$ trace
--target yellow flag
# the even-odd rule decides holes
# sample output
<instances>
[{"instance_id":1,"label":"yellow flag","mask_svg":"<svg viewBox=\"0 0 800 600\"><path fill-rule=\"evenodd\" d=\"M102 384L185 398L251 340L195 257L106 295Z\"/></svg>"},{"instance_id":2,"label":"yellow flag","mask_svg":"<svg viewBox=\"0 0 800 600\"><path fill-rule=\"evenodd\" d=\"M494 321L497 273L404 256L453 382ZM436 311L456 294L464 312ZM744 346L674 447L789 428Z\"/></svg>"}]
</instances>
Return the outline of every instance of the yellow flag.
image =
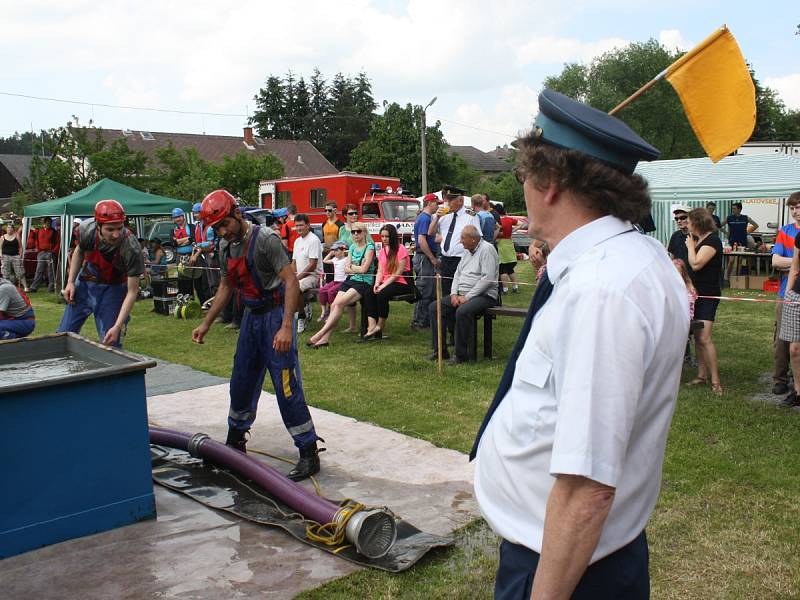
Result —
<instances>
[{"instance_id":1,"label":"yellow flag","mask_svg":"<svg viewBox=\"0 0 800 600\"><path fill-rule=\"evenodd\" d=\"M728 29L724 26L666 69L665 76L679 96L691 125L702 146L713 162L718 161L737 149L749 139L755 126L756 116L755 89L749 71L736 41Z\"/></svg>"}]
</instances>

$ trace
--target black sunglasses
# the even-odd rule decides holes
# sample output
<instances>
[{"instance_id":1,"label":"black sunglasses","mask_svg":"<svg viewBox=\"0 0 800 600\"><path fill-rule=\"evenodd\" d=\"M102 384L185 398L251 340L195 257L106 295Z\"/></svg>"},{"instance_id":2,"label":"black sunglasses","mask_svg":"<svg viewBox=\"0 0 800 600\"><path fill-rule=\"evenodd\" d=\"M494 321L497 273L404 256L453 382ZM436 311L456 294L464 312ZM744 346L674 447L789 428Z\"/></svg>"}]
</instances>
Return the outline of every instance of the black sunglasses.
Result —
<instances>
[{"instance_id":1,"label":"black sunglasses","mask_svg":"<svg viewBox=\"0 0 800 600\"><path fill-rule=\"evenodd\" d=\"M678 221L688 220L688 216L677 216L673 219L677 222Z\"/></svg>"},{"instance_id":2,"label":"black sunglasses","mask_svg":"<svg viewBox=\"0 0 800 600\"><path fill-rule=\"evenodd\" d=\"M336 209L325 209L325 212L336 212Z\"/></svg>"},{"instance_id":3,"label":"black sunglasses","mask_svg":"<svg viewBox=\"0 0 800 600\"><path fill-rule=\"evenodd\" d=\"M364 231L360 229L352 229L351 232L353 234L357 233L361 233Z\"/></svg>"}]
</instances>

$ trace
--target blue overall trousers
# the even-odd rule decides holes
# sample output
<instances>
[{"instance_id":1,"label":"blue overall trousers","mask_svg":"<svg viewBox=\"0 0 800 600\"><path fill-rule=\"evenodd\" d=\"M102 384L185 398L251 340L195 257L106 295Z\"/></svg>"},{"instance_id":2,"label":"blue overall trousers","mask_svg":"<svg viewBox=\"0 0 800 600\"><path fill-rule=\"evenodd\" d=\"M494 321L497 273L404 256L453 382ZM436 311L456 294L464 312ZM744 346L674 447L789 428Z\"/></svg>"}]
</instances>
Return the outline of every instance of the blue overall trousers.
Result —
<instances>
[{"instance_id":1,"label":"blue overall trousers","mask_svg":"<svg viewBox=\"0 0 800 600\"><path fill-rule=\"evenodd\" d=\"M32 333L35 327L35 321L33 308L29 308L28 311L19 317L13 318L0 318L0 340L10 340L24 337Z\"/></svg>"},{"instance_id":2,"label":"blue overall trousers","mask_svg":"<svg viewBox=\"0 0 800 600\"><path fill-rule=\"evenodd\" d=\"M230 384L230 408L228 423L231 428L248 431L254 421L265 375L269 371L283 421L297 448L303 448L314 444L318 439L305 399L298 356L296 334L293 333L291 349L284 353L273 350L273 338L280 328L284 317L283 286L275 290L265 290L254 265L255 241L258 235L258 227L254 225L245 255L236 259L228 258L228 280L238 287L246 307L239 334Z\"/></svg>"}]
</instances>

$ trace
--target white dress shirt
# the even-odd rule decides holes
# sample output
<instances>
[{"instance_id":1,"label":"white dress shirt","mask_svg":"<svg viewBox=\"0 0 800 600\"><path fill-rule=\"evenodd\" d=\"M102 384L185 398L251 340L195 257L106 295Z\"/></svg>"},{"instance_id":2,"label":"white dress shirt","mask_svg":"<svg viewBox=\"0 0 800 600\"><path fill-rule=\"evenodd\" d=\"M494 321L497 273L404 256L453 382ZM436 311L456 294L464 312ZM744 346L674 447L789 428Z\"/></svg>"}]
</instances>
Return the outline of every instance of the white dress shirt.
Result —
<instances>
[{"instance_id":1,"label":"white dress shirt","mask_svg":"<svg viewBox=\"0 0 800 600\"><path fill-rule=\"evenodd\" d=\"M548 258L547 275L555 287L549 300L538 312L517 363L512 385L491 419L480 442L475 469L475 494L483 514L494 531L508 540L541 553L547 499L557 474L579 475L616 488L615 498L591 562L595 562L631 542L644 528L658 497L667 435L676 400L689 324L686 288L663 247L655 240L632 230L631 225L613 217L603 217L574 231L559 243Z\"/></svg>"},{"instance_id":2,"label":"white dress shirt","mask_svg":"<svg viewBox=\"0 0 800 600\"><path fill-rule=\"evenodd\" d=\"M441 236L440 248L442 256L451 257L462 257L466 251L461 242L461 232L466 225L474 225L482 237L479 217L474 215L470 215L463 206L457 213L451 212L439 219L437 223L438 232ZM445 250L445 243L451 222L454 217L456 222L452 235L449 249Z\"/></svg>"}]
</instances>

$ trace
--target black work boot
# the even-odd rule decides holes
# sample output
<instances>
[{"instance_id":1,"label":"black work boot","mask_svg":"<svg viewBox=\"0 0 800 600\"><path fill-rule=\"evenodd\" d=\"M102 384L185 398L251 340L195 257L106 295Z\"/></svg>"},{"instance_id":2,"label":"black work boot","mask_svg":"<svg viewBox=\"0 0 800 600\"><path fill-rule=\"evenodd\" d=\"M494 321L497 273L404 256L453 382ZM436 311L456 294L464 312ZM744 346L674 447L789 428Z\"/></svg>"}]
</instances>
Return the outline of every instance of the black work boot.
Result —
<instances>
[{"instance_id":1,"label":"black work boot","mask_svg":"<svg viewBox=\"0 0 800 600\"><path fill-rule=\"evenodd\" d=\"M227 438L225 444L244 453L246 453L247 434L249 433L249 429L241 430L229 427Z\"/></svg>"},{"instance_id":2,"label":"black work boot","mask_svg":"<svg viewBox=\"0 0 800 600\"><path fill-rule=\"evenodd\" d=\"M320 470L319 451L315 442L299 450L300 457L294 468L290 471L287 477L294 481L299 481L307 478L319 472Z\"/></svg>"}]
</instances>

